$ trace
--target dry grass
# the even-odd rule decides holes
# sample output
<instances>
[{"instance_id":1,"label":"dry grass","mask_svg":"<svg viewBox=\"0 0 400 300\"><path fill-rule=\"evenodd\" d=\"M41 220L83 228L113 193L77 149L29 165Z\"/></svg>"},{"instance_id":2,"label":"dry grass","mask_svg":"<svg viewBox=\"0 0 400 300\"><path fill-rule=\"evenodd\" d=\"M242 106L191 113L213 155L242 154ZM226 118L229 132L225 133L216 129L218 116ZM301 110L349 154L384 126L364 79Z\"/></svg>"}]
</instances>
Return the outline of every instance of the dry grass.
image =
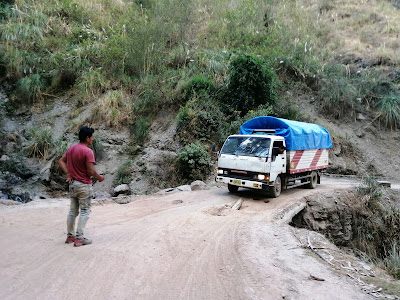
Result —
<instances>
[{"instance_id":1,"label":"dry grass","mask_svg":"<svg viewBox=\"0 0 400 300\"><path fill-rule=\"evenodd\" d=\"M89 119L91 123L98 124L103 124L107 126L112 128L119 129L124 125L126 125L126 121L129 119L131 110L132 110L131 105L128 99L125 95L122 90L116 90L114 91L109 91L98 100L94 108L93 108L91 117Z\"/></svg>"},{"instance_id":2,"label":"dry grass","mask_svg":"<svg viewBox=\"0 0 400 300\"><path fill-rule=\"evenodd\" d=\"M398 36L400 32L400 19L398 18L399 12L389 1L365 0L342 1L334 0L330 2L330 9L320 12L320 19L322 24L328 28L331 35L328 39L328 45L338 56L352 53L359 57L368 59L379 60L383 58L389 59L391 63L399 63L400 59L397 52L399 45L398 40ZM315 2L323 2L323 0Z\"/></svg>"}]
</instances>

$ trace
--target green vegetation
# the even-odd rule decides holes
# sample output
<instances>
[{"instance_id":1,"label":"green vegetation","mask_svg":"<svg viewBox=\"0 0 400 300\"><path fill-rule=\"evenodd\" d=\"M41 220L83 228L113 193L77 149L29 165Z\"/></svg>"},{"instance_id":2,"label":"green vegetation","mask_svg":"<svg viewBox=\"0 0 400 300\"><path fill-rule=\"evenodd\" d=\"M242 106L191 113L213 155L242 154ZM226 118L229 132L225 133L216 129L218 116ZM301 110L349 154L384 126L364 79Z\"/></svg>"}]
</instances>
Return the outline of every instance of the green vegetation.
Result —
<instances>
[{"instance_id":1,"label":"green vegetation","mask_svg":"<svg viewBox=\"0 0 400 300\"><path fill-rule=\"evenodd\" d=\"M32 130L29 134L31 141L27 147L26 151L29 156L35 157L42 160L46 160L49 155L53 145L53 139L51 130L48 128L41 128L37 130Z\"/></svg>"},{"instance_id":2,"label":"green vegetation","mask_svg":"<svg viewBox=\"0 0 400 300\"><path fill-rule=\"evenodd\" d=\"M98 101L97 105L93 108L91 116L91 123L103 124L109 127L120 129L124 124L125 126L129 117L129 113L131 105L130 102L121 90L111 90L104 94Z\"/></svg>"},{"instance_id":3,"label":"green vegetation","mask_svg":"<svg viewBox=\"0 0 400 300\"><path fill-rule=\"evenodd\" d=\"M93 151L95 156L95 159L98 160L102 159L104 155L104 146L101 139L98 135L94 135L93 143L90 146L90 147Z\"/></svg>"},{"instance_id":4,"label":"green vegetation","mask_svg":"<svg viewBox=\"0 0 400 300\"><path fill-rule=\"evenodd\" d=\"M178 155L177 160L177 170L182 182L189 183L195 180L203 180L207 177L210 172L212 168L211 161L210 157L206 149L198 142L189 145L184 148Z\"/></svg>"},{"instance_id":5,"label":"green vegetation","mask_svg":"<svg viewBox=\"0 0 400 300\"><path fill-rule=\"evenodd\" d=\"M372 176L367 176L363 179L363 183L358 189L358 195L365 204L365 210L361 211L354 211L356 223L354 225L357 231L353 239L353 246L366 254L379 265L386 269L395 278L400 279L400 250L398 246L400 243L400 208L396 194L390 190L380 186L376 180Z\"/></svg>"},{"instance_id":6,"label":"green vegetation","mask_svg":"<svg viewBox=\"0 0 400 300\"><path fill-rule=\"evenodd\" d=\"M117 172L115 180L115 184L119 185L120 184L128 184L131 182L132 178L132 174L131 170L132 164L131 160L125 160L118 169Z\"/></svg>"},{"instance_id":7,"label":"green vegetation","mask_svg":"<svg viewBox=\"0 0 400 300\"><path fill-rule=\"evenodd\" d=\"M399 128L400 122L400 92L396 94L390 94L385 96L376 102L377 114L376 118L386 127L391 129L395 129Z\"/></svg>"},{"instance_id":8,"label":"green vegetation","mask_svg":"<svg viewBox=\"0 0 400 300\"><path fill-rule=\"evenodd\" d=\"M388 73L400 62L398 55L400 23L390 1L348 1L343 3L321 0L312 3L302 0L254 0L224 0L213 3L204 0L134 1L104 0L55 0L47 1L9 0L0 3L0 80L7 80L14 88L6 106L8 113L13 114L21 107L43 105L53 96L69 95L77 104L70 116L72 129L85 123L100 124L117 130L125 126L131 128L131 149L138 149L148 141L148 134L154 120L161 115L177 116L177 139L183 147L199 141L204 146L215 143L220 145L229 133L236 133L239 124L252 116L263 114L299 120L307 120L308 116L303 114L297 97L300 93L307 100L312 98L316 107L327 116L345 121L359 112L370 115L376 122L391 130L399 129L399 96L398 77L395 72ZM90 106L91 116L79 118L84 106Z\"/></svg>"},{"instance_id":9,"label":"green vegetation","mask_svg":"<svg viewBox=\"0 0 400 300\"><path fill-rule=\"evenodd\" d=\"M275 73L268 68L265 61L261 59L247 55L241 55L232 60L229 70L229 79L225 93L221 99L225 105L231 108L231 110L238 111L243 115L249 111L256 109L259 105L266 104L273 105L276 101L276 92Z\"/></svg>"},{"instance_id":10,"label":"green vegetation","mask_svg":"<svg viewBox=\"0 0 400 300\"><path fill-rule=\"evenodd\" d=\"M146 117L140 116L133 125L132 132L133 137L133 141L137 144L142 145L146 141L149 130L149 117Z\"/></svg>"}]
</instances>

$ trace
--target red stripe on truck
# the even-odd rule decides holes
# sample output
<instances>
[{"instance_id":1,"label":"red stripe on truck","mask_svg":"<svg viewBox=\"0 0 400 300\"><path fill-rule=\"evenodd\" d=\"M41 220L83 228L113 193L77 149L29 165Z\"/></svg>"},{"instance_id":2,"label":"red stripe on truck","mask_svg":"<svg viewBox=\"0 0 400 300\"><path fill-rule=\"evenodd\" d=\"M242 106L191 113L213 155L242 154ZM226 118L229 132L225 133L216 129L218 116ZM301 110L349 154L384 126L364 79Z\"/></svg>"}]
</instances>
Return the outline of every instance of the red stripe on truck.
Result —
<instances>
[{"instance_id":1,"label":"red stripe on truck","mask_svg":"<svg viewBox=\"0 0 400 300\"><path fill-rule=\"evenodd\" d=\"M290 163L290 167L294 169L296 169L297 166L303 154L304 150L296 150L296 151Z\"/></svg>"},{"instance_id":2,"label":"red stripe on truck","mask_svg":"<svg viewBox=\"0 0 400 300\"><path fill-rule=\"evenodd\" d=\"M310 168L315 168L321 156L323 150L321 149L317 149L317 150L311 163Z\"/></svg>"}]
</instances>

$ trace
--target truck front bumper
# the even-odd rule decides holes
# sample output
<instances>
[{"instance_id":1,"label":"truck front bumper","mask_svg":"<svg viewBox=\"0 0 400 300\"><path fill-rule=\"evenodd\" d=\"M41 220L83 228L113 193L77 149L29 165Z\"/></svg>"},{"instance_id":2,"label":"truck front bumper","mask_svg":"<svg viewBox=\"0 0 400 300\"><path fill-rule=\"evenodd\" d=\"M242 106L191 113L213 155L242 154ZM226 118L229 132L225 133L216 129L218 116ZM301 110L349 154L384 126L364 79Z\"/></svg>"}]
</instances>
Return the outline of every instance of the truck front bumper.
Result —
<instances>
[{"instance_id":1,"label":"truck front bumper","mask_svg":"<svg viewBox=\"0 0 400 300\"><path fill-rule=\"evenodd\" d=\"M269 186L268 184L264 182L264 183L257 181L248 180L232 178L228 177L220 176L216 176L215 179L216 182L224 183L247 188L263 190L267 191L269 190Z\"/></svg>"}]
</instances>

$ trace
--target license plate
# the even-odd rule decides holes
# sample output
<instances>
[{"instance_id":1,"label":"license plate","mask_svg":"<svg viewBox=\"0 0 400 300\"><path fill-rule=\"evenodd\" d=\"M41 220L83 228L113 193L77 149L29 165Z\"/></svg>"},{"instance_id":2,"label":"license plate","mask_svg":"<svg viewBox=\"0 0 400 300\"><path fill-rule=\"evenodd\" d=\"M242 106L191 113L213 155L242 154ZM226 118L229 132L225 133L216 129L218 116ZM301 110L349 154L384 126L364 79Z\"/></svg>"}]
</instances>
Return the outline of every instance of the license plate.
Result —
<instances>
[{"instance_id":1,"label":"license plate","mask_svg":"<svg viewBox=\"0 0 400 300\"><path fill-rule=\"evenodd\" d=\"M235 179L237 180L233 180L233 184L237 185L241 185L241 180Z\"/></svg>"}]
</instances>

